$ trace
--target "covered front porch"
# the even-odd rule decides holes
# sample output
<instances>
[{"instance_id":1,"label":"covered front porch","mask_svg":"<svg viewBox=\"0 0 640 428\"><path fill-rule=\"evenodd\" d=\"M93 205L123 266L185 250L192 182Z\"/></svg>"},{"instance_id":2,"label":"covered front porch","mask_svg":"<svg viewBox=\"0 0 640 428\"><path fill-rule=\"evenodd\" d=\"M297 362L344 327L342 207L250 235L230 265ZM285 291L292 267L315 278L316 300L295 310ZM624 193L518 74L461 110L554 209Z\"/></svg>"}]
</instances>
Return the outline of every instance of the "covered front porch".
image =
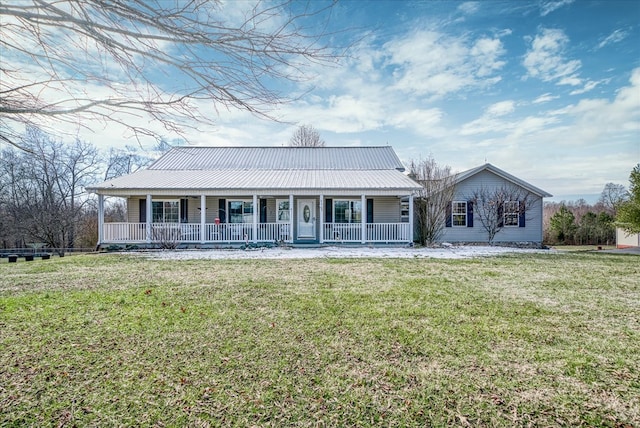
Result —
<instances>
[{"instance_id":1,"label":"covered front porch","mask_svg":"<svg viewBox=\"0 0 640 428\"><path fill-rule=\"evenodd\" d=\"M233 246L266 243L297 245L341 243L367 244L386 243L413 243L413 195L357 195L343 194L324 195L289 194L285 195L179 195L127 195L127 222L104 222L105 194L98 194L99 246L110 245L140 245L152 247L203 246Z\"/></svg>"}]
</instances>

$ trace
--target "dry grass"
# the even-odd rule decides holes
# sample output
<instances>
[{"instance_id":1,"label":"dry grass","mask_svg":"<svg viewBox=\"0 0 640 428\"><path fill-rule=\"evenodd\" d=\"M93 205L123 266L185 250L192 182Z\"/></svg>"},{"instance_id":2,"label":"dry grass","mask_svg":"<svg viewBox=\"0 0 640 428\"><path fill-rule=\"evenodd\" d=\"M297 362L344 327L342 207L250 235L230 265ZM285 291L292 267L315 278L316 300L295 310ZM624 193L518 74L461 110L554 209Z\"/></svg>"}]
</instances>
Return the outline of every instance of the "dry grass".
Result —
<instances>
[{"instance_id":1,"label":"dry grass","mask_svg":"<svg viewBox=\"0 0 640 428\"><path fill-rule=\"evenodd\" d=\"M154 261L114 255L80 256L37 262L0 265L0 426L415 426L438 425L477 426L636 426L640 424L640 268L637 257L590 253L525 255L469 260L357 260L329 259L250 261Z\"/></svg>"}]
</instances>

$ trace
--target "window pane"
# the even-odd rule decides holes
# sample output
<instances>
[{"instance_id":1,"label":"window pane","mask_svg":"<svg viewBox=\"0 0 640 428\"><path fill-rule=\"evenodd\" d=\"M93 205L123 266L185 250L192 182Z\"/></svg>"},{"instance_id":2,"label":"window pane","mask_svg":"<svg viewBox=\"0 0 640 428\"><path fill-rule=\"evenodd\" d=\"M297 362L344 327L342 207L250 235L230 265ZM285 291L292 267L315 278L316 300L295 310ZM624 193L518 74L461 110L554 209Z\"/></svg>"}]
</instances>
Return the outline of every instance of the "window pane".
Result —
<instances>
[{"instance_id":1,"label":"window pane","mask_svg":"<svg viewBox=\"0 0 640 428\"><path fill-rule=\"evenodd\" d=\"M229 201L229 223L243 223L243 205L242 201Z\"/></svg>"},{"instance_id":2,"label":"window pane","mask_svg":"<svg viewBox=\"0 0 640 428\"><path fill-rule=\"evenodd\" d=\"M243 210L244 215L243 216L243 223L253 223L253 202L249 202L245 201L246 202L243 202L244 209Z\"/></svg>"},{"instance_id":3,"label":"window pane","mask_svg":"<svg viewBox=\"0 0 640 428\"><path fill-rule=\"evenodd\" d=\"M164 204L164 222L170 222L175 223L179 222L179 205L177 201L165 201Z\"/></svg>"},{"instance_id":4,"label":"window pane","mask_svg":"<svg viewBox=\"0 0 640 428\"><path fill-rule=\"evenodd\" d=\"M152 222L156 223L161 222L163 222L163 202L152 202Z\"/></svg>"},{"instance_id":5,"label":"window pane","mask_svg":"<svg viewBox=\"0 0 640 428\"><path fill-rule=\"evenodd\" d=\"M350 209L350 205L349 201L334 201L334 221L337 223L349 223Z\"/></svg>"},{"instance_id":6,"label":"window pane","mask_svg":"<svg viewBox=\"0 0 640 428\"><path fill-rule=\"evenodd\" d=\"M453 226L466 226L466 222L467 204L466 202L454 202L452 209L452 220Z\"/></svg>"},{"instance_id":7,"label":"window pane","mask_svg":"<svg viewBox=\"0 0 640 428\"><path fill-rule=\"evenodd\" d=\"M352 204L352 211L351 222L356 223L361 223L362 213L362 205L361 201L353 201Z\"/></svg>"},{"instance_id":8,"label":"window pane","mask_svg":"<svg viewBox=\"0 0 640 428\"><path fill-rule=\"evenodd\" d=\"M158 223L169 222L173 222L177 223L179 220L179 201L152 201L152 222Z\"/></svg>"},{"instance_id":9,"label":"window pane","mask_svg":"<svg viewBox=\"0 0 640 428\"><path fill-rule=\"evenodd\" d=\"M281 200L283 201L278 201L278 206L277 221L280 222L289 222L290 220L289 205L289 201L287 200Z\"/></svg>"},{"instance_id":10,"label":"window pane","mask_svg":"<svg viewBox=\"0 0 640 428\"><path fill-rule=\"evenodd\" d=\"M508 201L504 203L504 226L518 226L519 224L518 219L519 203L516 201Z\"/></svg>"},{"instance_id":11,"label":"window pane","mask_svg":"<svg viewBox=\"0 0 640 428\"><path fill-rule=\"evenodd\" d=\"M518 226L518 215L516 214L506 214L505 216L505 220L504 225L507 226Z\"/></svg>"},{"instance_id":12,"label":"window pane","mask_svg":"<svg viewBox=\"0 0 640 428\"><path fill-rule=\"evenodd\" d=\"M466 216L466 202L455 202L453 208L453 213L456 214L465 214Z\"/></svg>"}]
</instances>

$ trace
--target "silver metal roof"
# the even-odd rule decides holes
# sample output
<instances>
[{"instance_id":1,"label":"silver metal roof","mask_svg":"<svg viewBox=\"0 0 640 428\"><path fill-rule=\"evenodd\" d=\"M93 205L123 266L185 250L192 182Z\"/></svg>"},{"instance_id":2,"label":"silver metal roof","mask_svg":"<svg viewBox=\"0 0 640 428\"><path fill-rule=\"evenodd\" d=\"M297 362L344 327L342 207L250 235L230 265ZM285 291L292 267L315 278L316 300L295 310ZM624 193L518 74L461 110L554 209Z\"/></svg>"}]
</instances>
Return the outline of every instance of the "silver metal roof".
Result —
<instances>
[{"instance_id":1,"label":"silver metal roof","mask_svg":"<svg viewBox=\"0 0 640 428\"><path fill-rule=\"evenodd\" d=\"M276 194L302 194L321 193L344 194L350 192L355 194L388 195L408 194L421 187L403 173L404 167L391 147L381 147L324 147L320 148L292 147L177 147L165 154L148 168L129 175L116 178L88 188L89 191L107 195L130 195L150 193L175 194L219 194L257 192L264 192Z\"/></svg>"},{"instance_id":2,"label":"silver metal roof","mask_svg":"<svg viewBox=\"0 0 640 428\"><path fill-rule=\"evenodd\" d=\"M390 146L368 147L204 147L195 146L191 147L177 147L172 149L151 165L148 169L157 170L213 170L229 169L274 170L293 169L316 170L377 170L392 169L404 171L404 166Z\"/></svg>"},{"instance_id":3,"label":"silver metal roof","mask_svg":"<svg viewBox=\"0 0 640 428\"><path fill-rule=\"evenodd\" d=\"M330 191L344 190L385 192L389 191L396 192L400 191L408 193L419 188L415 182L398 170L361 171L357 170L239 170L224 170L184 171L148 169L110 180L90 189L100 194L117 194L121 193L134 194L150 191L157 193L164 190L180 191L186 194L190 192L209 190L221 192L234 191L238 193L249 190L273 192L286 192L308 189Z\"/></svg>"}]
</instances>

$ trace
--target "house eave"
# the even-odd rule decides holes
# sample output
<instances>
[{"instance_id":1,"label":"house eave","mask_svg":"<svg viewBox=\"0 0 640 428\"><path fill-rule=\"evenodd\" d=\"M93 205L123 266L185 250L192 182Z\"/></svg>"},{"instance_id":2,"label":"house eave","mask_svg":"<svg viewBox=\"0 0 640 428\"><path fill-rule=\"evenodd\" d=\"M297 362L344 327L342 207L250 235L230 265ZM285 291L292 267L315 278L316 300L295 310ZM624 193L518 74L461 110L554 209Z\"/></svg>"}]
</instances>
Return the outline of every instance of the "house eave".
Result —
<instances>
[{"instance_id":1,"label":"house eave","mask_svg":"<svg viewBox=\"0 0 640 428\"><path fill-rule=\"evenodd\" d=\"M183 196L198 196L200 195L225 197L243 195L254 195L286 196L291 195L296 196L325 195L340 196L361 195L363 194L373 196L393 196L414 194L421 188L394 188L390 189L358 188L291 188L287 189L279 188L227 189L208 189L186 188L175 189L149 188L133 188L129 189L105 188L94 188L87 188L89 192L105 196L125 197L146 195Z\"/></svg>"}]
</instances>

